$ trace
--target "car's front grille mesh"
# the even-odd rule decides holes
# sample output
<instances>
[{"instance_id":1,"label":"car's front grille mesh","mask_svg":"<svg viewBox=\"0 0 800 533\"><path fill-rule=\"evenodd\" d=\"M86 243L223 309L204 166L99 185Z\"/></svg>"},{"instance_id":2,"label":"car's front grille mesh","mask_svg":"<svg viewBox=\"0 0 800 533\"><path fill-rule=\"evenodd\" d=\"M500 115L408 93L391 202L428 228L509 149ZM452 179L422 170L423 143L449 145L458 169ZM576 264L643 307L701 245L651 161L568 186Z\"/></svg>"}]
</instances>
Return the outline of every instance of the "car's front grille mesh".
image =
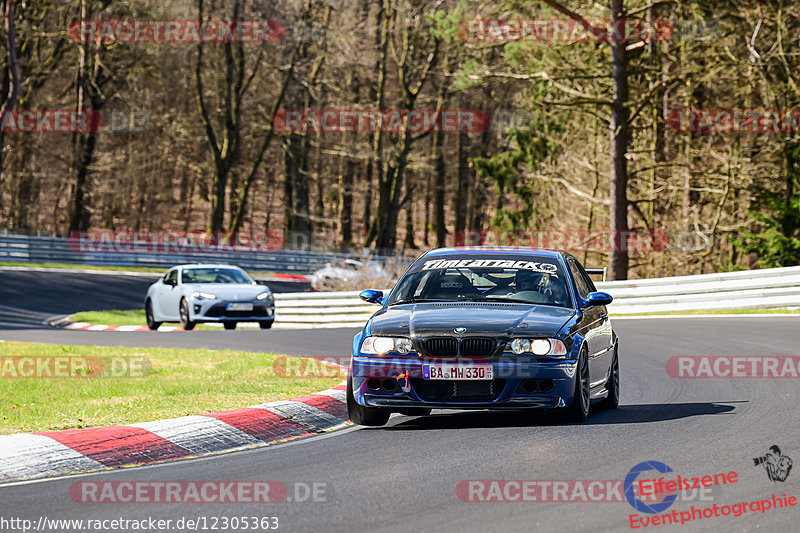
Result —
<instances>
[{"instance_id":1,"label":"car's front grille mesh","mask_svg":"<svg viewBox=\"0 0 800 533\"><path fill-rule=\"evenodd\" d=\"M461 339L453 337L431 337L420 342L423 355L431 357L454 357L458 356L471 357L487 357L493 354L496 344L494 340L489 338L473 337Z\"/></svg>"},{"instance_id":2,"label":"car's front grille mesh","mask_svg":"<svg viewBox=\"0 0 800 533\"><path fill-rule=\"evenodd\" d=\"M465 356L470 356L474 357L479 356L490 356L494 350L495 343L492 339L484 338L466 338L461 340L460 351L460 355Z\"/></svg>"},{"instance_id":3,"label":"car's front grille mesh","mask_svg":"<svg viewBox=\"0 0 800 533\"><path fill-rule=\"evenodd\" d=\"M206 316L211 317L218 317L241 318L254 316L255 317L264 317L268 316L266 308L263 306L255 305L253 311L231 311L226 309L226 304L217 304L213 306L206 312Z\"/></svg>"},{"instance_id":4,"label":"car's front grille mesh","mask_svg":"<svg viewBox=\"0 0 800 533\"><path fill-rule=\"evenodd\" d=\"M412 379L412 385L417 394L424 400L432 401L449 400L476 400L491 401L497 398L503 390L506 380L502 379L486 380L434 380Z\"/></svg>"},{"instance_id":5,"label":"car's front grille mesh","mask_svg":"<svg viewBox=\"0 0 800 533\"><path fill-rule=\"evenodd\" d=\"M458 344L457 339L450 337L435 337L427 339L423 342L424 351L425 355L436 357L450 357L458 355Z\"/></svg>"}]
</instances>

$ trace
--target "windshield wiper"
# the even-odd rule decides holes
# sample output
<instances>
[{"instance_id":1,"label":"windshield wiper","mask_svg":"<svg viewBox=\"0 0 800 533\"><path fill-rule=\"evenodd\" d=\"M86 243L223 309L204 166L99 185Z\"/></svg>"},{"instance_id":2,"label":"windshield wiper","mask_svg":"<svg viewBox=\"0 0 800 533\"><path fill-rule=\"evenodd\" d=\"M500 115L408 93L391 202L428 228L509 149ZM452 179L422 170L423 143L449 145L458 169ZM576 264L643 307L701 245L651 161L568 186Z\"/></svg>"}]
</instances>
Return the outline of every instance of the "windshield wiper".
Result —
<instances>
[{"instance_id":1,"label":"windshield wiper","mask_svg":"<svg viewBox=\"0 0 800 533\"><path fill-rule=\"evenodd\" d=\"M426 299L418 298L413 298L408 300L396 301L388 305L391 306L401 304L413 303L428 302L440 302L444 301L449 302L454 300L443 299L437 298Z\"/></svg>"},{"instance_id":2,"label":"windshield wiper","mask_svg":"<svg viewBox=\"0 0 800 533\"><path fill-rule=\"evenodd\" d=\"M551 303L539 302L533 302L529 300L520 299L507 297L498 297L500 298L493 297L488 298L484 298L479 300L472 300L475 301L493 302L512 303L521 303L531 305L556 305Z\"/></svg>"}]
</instances>

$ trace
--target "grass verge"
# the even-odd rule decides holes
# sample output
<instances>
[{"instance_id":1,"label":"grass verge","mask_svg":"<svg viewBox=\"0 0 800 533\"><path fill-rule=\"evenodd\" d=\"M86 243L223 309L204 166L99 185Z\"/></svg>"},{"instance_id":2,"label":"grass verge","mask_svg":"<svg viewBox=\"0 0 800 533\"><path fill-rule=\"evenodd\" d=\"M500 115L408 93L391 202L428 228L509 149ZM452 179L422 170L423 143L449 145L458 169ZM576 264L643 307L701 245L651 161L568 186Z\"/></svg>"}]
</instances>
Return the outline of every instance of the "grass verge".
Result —
<instances>
[{"instance_id":1,"label":"grass verge","mask_svg":"<svg viewBox=\"0 0 800 533\"><path fill-rule=\"evenodd\" d=\"M3 391L3 400L0 404L0 434L70 429L132 423L226 410L304 395L335 386L343 380L340 376L293 378L276 375L273 365L279 355L228 350L205 350L71 346L36 343L0 342L0 385ZM133 361L147 361L144 372L134 372L135 377L89 377L78 371L74 377L9 377L33 367L20 365L20 357L36 357L51 361L62 360L66 356L92 359L100 356L110 370L112 360L118 369Z\"/></svg>"},{"instance_id":2,"label":"grass verge","mask_svg":"<svg viewBox=\"0 0 800 533\"><path fill-rule=\"evenodd\" d=\"M143 309L139 310L121 310L99 311L89 311L76 313L70 316L70 319L75 322L84 322L94 324L117 325L146 325L145 313Z\"/></svg>"}]
</instances>

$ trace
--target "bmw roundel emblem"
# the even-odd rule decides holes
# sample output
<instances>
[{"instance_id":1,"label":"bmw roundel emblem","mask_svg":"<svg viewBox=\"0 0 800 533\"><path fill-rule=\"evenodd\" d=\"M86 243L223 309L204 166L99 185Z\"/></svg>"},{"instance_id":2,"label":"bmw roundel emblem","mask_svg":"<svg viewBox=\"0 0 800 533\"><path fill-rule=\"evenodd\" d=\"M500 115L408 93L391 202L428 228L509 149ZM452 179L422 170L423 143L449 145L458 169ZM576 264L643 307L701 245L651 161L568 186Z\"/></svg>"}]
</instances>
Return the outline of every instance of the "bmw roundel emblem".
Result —
<instances>
[{"instance_id":1,"label":"bmw roundel emblem","mask_svg":"<svg viewBox=\"0 0 800 533\"><path fill-rule=\"evenodd\" d=\"M455 334L456 333L465 333L467 330L467 328L462 327L458 327L454 329Z\"/></svg>"}]
</instances>

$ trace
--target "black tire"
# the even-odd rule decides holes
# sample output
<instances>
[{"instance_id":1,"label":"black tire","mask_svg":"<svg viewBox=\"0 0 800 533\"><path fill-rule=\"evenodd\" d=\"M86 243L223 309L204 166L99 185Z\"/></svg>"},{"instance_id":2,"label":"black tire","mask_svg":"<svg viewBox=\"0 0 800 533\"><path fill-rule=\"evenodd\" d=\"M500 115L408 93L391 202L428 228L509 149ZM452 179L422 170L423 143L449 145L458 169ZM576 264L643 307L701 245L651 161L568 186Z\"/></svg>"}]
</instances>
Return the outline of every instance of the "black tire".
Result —
<instances>
[{"instance_id":1,"label":"black tire","mask_svg":"<svg viewBox=\"0 0 800 533\"><path fill-rule=\"evenodd\" d=\"M237 323L235 322L223 322L224 329L227 330L235 330L237 326Z\"/></svg>"},{"instance_id":2,"label":"black tire","mask_svg":"<svg viewBox=\"0 0 800 533\"><path fill-rule=\"evenodd\" d=\"M183 328L188 331L192 330L196 326L196 322L189 321L189 311L188 302L184 299L182 299L179 308L180 319L180 323Z\"/></svg>"},{"instance_id":3,"label":"black tire","mask_svg":"<svg viewBox=\"0 0 800 533\"><path fill-rule=\"evenodd\" d=\"M590 381L589 376L588 353L584 346L579 357L575 381L575 387L572 406L567 409L567 417L570 421L577 422L583 422L587 420L590 409Z\"/></svg>"},{"instance_id":4,"label":"black tire","mask_svg":"<svg viewBox=\"0 0 800 533\"><path fill-rule=\"evenodd\" d=\"M272 326L273 322L271 321L267 322L259 322L259 325L260 329L270 329Z\"/></svg>"},{"instance_id":5,"label":"black tire","mask_svg":"<svg viewBox=\"0 0 800 533\"><path fill-rule=\"evenodd\" d=\"M611 371L606 387L609 395L598 404L601 408L608 409L616 409L619 405L620 390L619 385L619 371L618 348L615 344L612 362Z\"/></svg>"},{"instance_id":6,"label":"black tire","mask_svg":"<svg viewBox=\"0 0 800 533\"><path fill-rule=\"evenodd\" d=\"M430 415L432 409L428 408L406 408L398 410L399 413L408 416L425 416Z\"/></svg>"},{"instance_id":7,"label":"black tire","mask_svg":"<svg viewBox=\"0 0 800 533\"><path fill-rule=\"evenodd\" d=\"M145 308L146 317L146 321L148 328L152 331L156 331L161 326L162 322L156 322L153 315L152 308L152 304L150 300L147 300Z\"/></svg>"},{"instance_id":8,"label":"black tire","mask_svg":"<svg viewBox=\"0 0 800 533\"><path fill-rule=\"evenodd\" d=\"M355 401L353 393L352 377L348 373L347 382L347 405L349 418L355 424L367 426L381 426L385 425L389 418L391 413L388 409L362 406Z\"/></svg>"}]
</instances>

